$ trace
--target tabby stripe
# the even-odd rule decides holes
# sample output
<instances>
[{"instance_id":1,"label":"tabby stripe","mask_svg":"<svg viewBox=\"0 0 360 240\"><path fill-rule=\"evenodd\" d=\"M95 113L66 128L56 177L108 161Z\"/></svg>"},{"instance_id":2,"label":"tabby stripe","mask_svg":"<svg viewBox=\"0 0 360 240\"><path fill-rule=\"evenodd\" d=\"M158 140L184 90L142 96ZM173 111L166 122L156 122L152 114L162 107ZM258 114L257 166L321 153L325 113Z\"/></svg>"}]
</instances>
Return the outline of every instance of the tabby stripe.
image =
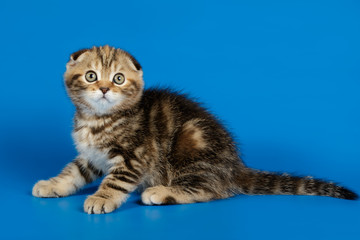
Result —
<instances>
[{"instance_id":1,"label":"tabby stripe","mask_svg":"<svg viewBox=\"0 0 360 240\"><path fill-rule=\"evenodd\" d=\"M129 171L133 172L135 175L140 176L141 176L141 175L140 171L136 170L132 165L130 162L130 160L125 159L125 160L124 162Z\"/></svg>"},{"instance_id":2,"label":"tabby stripe","mask_svg":"<svg viewBox=\"0 0 360 240\"><path fill-rule=\"evenodd\" d=\"M73 81L77 79L82 75L80 74L76 74L72 76L71 81Z\"/></svg>"},{"instance_id":3,"label":"tabby stripe","mask_svg":"<svg viewBox=\"0 0 360 240\"><path fill-rule=\"evenodd\" d=\"M108 199L112 197L111 196L107 194L103 193L96 193L96 196L104 199Z\"/></svg>"},{"instance_id":4,"label":"tabby stripe","mask_svg":"<svg viewBox=\"0 0 360 240\"><path fill-rule=\"evenodd\" d=\"M98 57L100 57L102 65L105 65L104 57L102 53L100 48L97 48L96 51Z\"/></svg>"},{"instance_id":5,"label":"tabby stripe","mask_svg":"<svg viewBox=\"0 0 360 240\"><path fill-rule=\"evenodd\" d=\"M308 179L305 183L304 187L305 191L306 192L310 194L318 194L319 188L321 184L321 181L314 179Z\"/></svg>"},{"instance_id":6,"label":"tabby stripe","mask_svg":"<svg viewBox=\"0 0 360 240\"><path fill-rule=\"evenodd\" d=\"M110 55L110 59L108 61L108 67L110 67L112 63L115 59L116 54L116 50L111 50L109 54Z\"/></svg>"},{"instance_id":7,"label":"tabby stripe","mask_svg":"<svg viewBox=\"0 0 360 240\"><path fill-rule=\"evenodd\" d=\"M79 126L75 127L74 131L77 132L84 128L84 126Z\"/></svg>"},{"instance_id":8,"label":"tabby stripe","mask_svg":"<svg viewBox=\"0 0 360 240\"><path fill-rule=\"evenodd\" d=\"M295 194L297 193L298 185L298 184L301 179L300 177L285 176L281 179L280 188L281 192L284 193Z\"/></svg>"},{"instance_id":9,"label":"tabby stripe","mask_svg":"<svg viewBox=\"0 0 360 240\"><path fill-rule=\"evenodd\" d=\"M112 172L114 173L112 174L117 175L122 175L132 178L134 180L138 180L138 176L136 176L136 175L126 171L118 170L116 170Z\"/></svg>"},{"instance_id":10,"label":"tabby stripe","mask_svg":"<svg viewBox=\"0 0 360 240\"><path fill-rule=\"evenodd\" d=\"M88 171L77 161L74 162L74 163L78 168L80 173L87 183L93 182L92 181L92 179Z\"/></svg>"},{"instance_id":11,"label":"tabby stripe","mask_svg":"<svg viewBox=\"0 0 360 240\"><path fill-rule=\"evenodd\" d=\"M50 181L56 183L54 184L58 184L59 183L57 179L55 178L51 178Z\"/></svg>"},{"instance_id":12,"label":"tabby stripe","mask_svg":"<svg viewBox=\"0 0 360 240\"><path fill-rule=\"evenodd\" d=\"M246 186L242 186L242 193L247 194L251 193L250 192L248 187Z\"/></svg>"},{"instance_id":13,"label":"tabby stripe","mask_svg":"<svg viewBox=\"0 0 360 240\"><path fill-rule=\"evenodd\" d=\"M123 149L124 148L117 146L119 147L114 148L109 151L109 159L114 158L118 156L122 156L124 159L125 166L126 166L128 170L139 177L140 175L141 177L141 172L137 170L132 166L131 161L132 160L138 160L135 155L132 151Z\"/></svg>"},{"instance_id":14,"label":"tabby stripe","mask_svg":"<svg viewBox=\"0 0 360 240\"><path fill-rule=\"evenodd\" d=\"M68 88L69 87L73 86L74 81L78 79L81 75L82 74L76 74L74 75L73 75L69 82L67 84Z\"/></svg>"},{"instance_id":15,"label":"tabby stripe","mask_svg":"<svg viewBox=\"0 0 360 240\"><path fill-rule=\"evenodd\" d=\"M96 127L92 127L91 130L92 134L96 135L97 134L108 128L113 127L112 125L115 123L112 121L110 122L109 122L101 126Z\"/></svg>"},{"instance_id":16,"label":"tabby stripe","mask_svg":"<svg viewBox=\"0 0 360 240\"><path fill-rule=\"evenodd\" d=\"M117 179L118 180L128 183L136 184L135 183L137 182L132 180L131 180L123 176L119 176L114 174L113 177Z\"/></svg>"},{"instance_id":17,"label":"tabby stripe","mask_svg":"<svg viewBox=\"0 0 360 240\"><path fill-rule=\"evenodd\" d=\"M319 188L319 193L322 195L326 196L330 196L334 195L334 185L331 183L324 183L320 189Z\"/></svg>"},{"instance_id":18,"label":"tabby stripe","mask_svg":"<svg viewBox=\"0 0 360 240\"><path fill-rule=\"evenodd\" d=\"M193 194L193 192L194 191L190 190L190 188L184 188L183 191L189 194Z\"/></svg>"},{"instance_id":19,"label":"tabby stripe","mask_svg":"<svg viewBox=\"0 0 360 240\"><path fill-rule=\"evenodd\" d=\"M114 189L118 191L120 191L126 194L127 194L130 192L124 188L121 187L112 183L107 183L106 186L110 188Z\"/></svg>"},{"instance_id":20,"label":"tabby stripe","mask_svg":"<svg viewBox=\"0 0 360 240\"><path fill-rule=\"evenodd\" d=\"M88 167L94 174L95 175L99 177L101 177L103 174L104 173L100 170L96 168L95 167L94 165L89 162L88 163Z\"/></svg>"},{"instance_id":21,"label":"tabby stripe","mask_svg":"<svg viewBox=\"0 0 360 240\"><path fill-rule=\"evenodd\" d=\"M199 193L199 189L195 188L197 187L188 186L182 189L182 190L190 194L195 194Z\"/></svg>"},{"instance_id":22,"label":"tabby stripe","mask_svg":"<svg viewBox=\"0 0 360 240\"><path fill-rule=\"evenodd\" d=\"M263 173L259 175L256 181L253 191L254 194L272 194L274 190L275 185L277 181L277 176L275 175L264 173ZM287 182L283 183L286 184L286 183ZM284 191L286 191L285 189Z\"/></svg>"}]
</instances>

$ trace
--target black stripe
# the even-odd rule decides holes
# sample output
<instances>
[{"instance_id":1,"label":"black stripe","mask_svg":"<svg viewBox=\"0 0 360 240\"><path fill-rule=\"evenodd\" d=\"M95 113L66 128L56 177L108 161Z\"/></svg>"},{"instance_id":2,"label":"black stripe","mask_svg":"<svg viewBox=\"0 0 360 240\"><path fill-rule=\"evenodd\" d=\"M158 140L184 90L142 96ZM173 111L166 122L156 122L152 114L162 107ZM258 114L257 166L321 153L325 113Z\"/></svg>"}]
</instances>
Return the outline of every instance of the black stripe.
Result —
<instances>
[{"instance_id":1,"label":"black stripe","mask_svg":"<svg viewBox=\"0 0 360 240\"><path fill-rule=\"evenodd\" d=\"M118 180L129 183L133 184L137 183L136 182L127 178L123 176L119 176L115 174L113 174L113 177L117 179Z\"/></svg>"},{"instance_id":2,"label":"black stripe","mask_svg":"<svg viewBox=\"0 0 360 240\"><path fill-rule=\"evenodd\" d=\"M121 156L123 152L123 149L118 147L119 148L112 148L109 152L109 158L111 159L116 157L117 156Z\"/></svg>"},{"instance_id":3,"label":"black stripe","mask_svg":"<svg viewBox=\"0 0 360 240\"><path fill-rule=\"evenodd\" d=\"M58 180L54 177L55 178L51 178L50 181L54 182L56 185L58 182Z\"/></svg>"},{"instance_id":4,"label":"black stripe","mask_svg":"<svg viewBox=\"0 0 360 240\"><path fill-rule=\"evenodd\" d=\"M108 199L112 197L111 196L107 194L103 193L96 193L96 196L104 199Z\"/></svg>"},{"instance_id":5,"label":"black stripe","mask_svg":"<svg viewBox=\"0 0 360 240\"><path fill-rule=\"evenodd\" d=\"M106 127L103 126L99 127L94 127L90 129L92 134L95 135L103 131L105 128Z\"/></svg>"},{"instance_id":6,"label":"black stripe","mask_svg":"<svg viewBox=\"0 0 360 240\"><path fill-rule=\"evenodd\" d=\"M320 181L316 179L307 179L309 180L305 180L305 183L304 188L306 193L313 194L319 194L319 188L321 185L321 181Z\"/></svg>"},{"instance_id":7,"label":"black stripe","mask_svg":"<svg viewBox=\"0 0 360 240\"><path fill-rule=\"evenodd\" d=\"M84 126L79 126L75 127L74 131L76 132L84 128Z\"/></svg>"},{"instance_id":8,"label":"black stripe","mask_svg":"<svg viewBox=\"0 0 360 240\"><path fill-rule=\"evenodd\" d=\"M85 180L87 184L88 183L92 182L92 177L91 179L89 172L81 165L82 164L77 161L74 162L74 163L78 168L80 173Z\"/></svg>"},{"instance_id":9,"label":"black stripe","mask_svg":"<svg viewBox=\"0 0 360 240\"><path fill-rule=\"evenodd\" d=\"M242 193L245 194L249 194L250 192L248 187L246 186L242 186Z\"/></svg>"},{"instance_id":10,"label":"black stripe","mask_svg":"<svg viewBox=\"0 0 360 240\"><path fill-rule=\"evenodd\" d=\"M82 74L75 74L75 76L74 74L68 82L66 82L66 84L69 88L73 86L74 81L78 79L81 75Z\"/></svg>"},{"instance_id":11,"label":"black stripe","mask_svg":"<svg viewBox=\"0 0 360 240\"><path fill-rule=\"evenodd\" d=\"M104 54L103 55L100 48L97 48L97 54L98 56L101 60L102 65L105 65L105 61Z\"/></svg>"},{"instance_id":12,"label":"black stripe","mask_svg":"<svg viewBox=\"0 0 360 240\"><path fill-rule=\"evenodd\" d=\"M126 194L127 194L130 192L124 188L121 187L112 183L107 183L106 186L110 188L114 189L118 191L120 191Z\"/></svg>"},{"instance_id":13,"label":"black stripe","mask_svg":"<svg viewBox=\"0 0 360 240\"><path fill-rule=\"evenodd\" d=\"M116 50L112 48L113 49L111 49L109 54L110 54L108 62L108 67L110 67L112 63L115 59L116 55Z\"/></svg>"},{"instance_id":14,"label":"black stripe","mask_svg":"<svg viewBox=\"0 0 360 240\"><path fill-rule=\"evenodd\" d=\"M109 157L110 159L115 157L118 156L122 156L124 159L125 166L127 167L129 171L138 176L138 177L141 176L141 172L137 170L132 166L131 161L131 160L135 160L139 161L132 150L126 150L123 148L119 146L115 147L117 148L112 148L109 152Z\"/></svg>"},{"instance_id":15,"label":"black stripe","mask_svg":"<svg viewBox=\"0 0 360 240\"><path fill-rule=\"evenodd\" d=\"M319 189L319 191L320 195L327 196L332 196L334 192L334 188L335 186L331 183L324 183Z\"/></svg>"},{"instance_id":16,"label":"black stripe","mask_svg":"<svg viewBox=\"0 0 360 240\"><path fill-rule=\"evenodd\" d=\"M136 181L137 179L138 181L138 176L129 172L121 170L115 169L112 173L115 175L123 175L131 178Z\"/></svg>"},{"instance_id":17,"label":"black stripe","mask_svg":"<svg viewBox=\"0 0 360 240\"><path fill-rule=\"evenodd\" d=\"M196 175L185 175L175 178L172 182L172 186L180 186L189 189L190 187L199 189L209 193L216 194L212 185L212 182L207 180L207 179L211 179L216 177L209 175L210 176Z\"/></svg>"},{"instance_id":18,"label":"black stripe","mask_svg":"<svg viewBox=\"0 0 360 240\"><path fill-rule=\"evenodd\" d=\"M88 163L88 167L94 174L95 175L99 177L101 177L103 174L104 173L100 170L96 168L95 167L94 165L89 162Z\"/></svg>"},{"instance_id":19,"label":"black stripe","mask_svg":"<svg viewBox=\"0 0 360 240\"><path fill-rule=\"evenodd\" d=\"M71 79L71 81L73 81L77 79L82 75L80 74L74 74Z\"/></svg>"},{"instance_id":20,"label":"black stripe","mask_svg":"<svg viewBox=\"0 0 360 240\"><path fill-rule=\"evenodd\" d=\"M142 176L141 175L140 171L136 170L132 165L130 161L131 160L125 159L124 162L129 171L130 171L136 175L138 176Z\"/></svg>"},{"instance_id":21,"label":"black stripe","mask_svg":"<svg viewBox=\"0 0 360 240\"><path fill-rule=\"evenodd\" d=\"M280 191L285 194L296 194L297 192L298 185L298 181L302 179L300 177L286 176L282 176L280 183Z\"/></svg>"},{"instance_id":22,"label":"black stripe","mask_svg":"<svg viewBox=\"0 0 360 240\"><path fill-rule=\"evenodd\" d=\"M183 191L189 194L193 194L193 191L189 188L184 188Z\"/></svg>"},{"instance_id":23,"label":"black stripe","mask_svg":"<svg viewBox=\"0 0 360 240\"><path fill-rule=\"evenodd\" d=\"M110 127L113 128L114 126L113 127L114 122L118 119L113 120L112 118L112 121L105 124L101 126L97 127L92 127L91 130L92 134L96 135L97 134Z\"/></svg>"},{"instance_id":24,"label":"black stripe","mask_svg":"<svg viewBox=\"0 0 360 240\"><path fill-rule=\"evenodd\" d=\"M275 185L278 180L278 176L273 174L267 173L260 173L260 174L256 176L256 181L253 192L255 194L273 194Z\"/></svg>"}]
</instances>

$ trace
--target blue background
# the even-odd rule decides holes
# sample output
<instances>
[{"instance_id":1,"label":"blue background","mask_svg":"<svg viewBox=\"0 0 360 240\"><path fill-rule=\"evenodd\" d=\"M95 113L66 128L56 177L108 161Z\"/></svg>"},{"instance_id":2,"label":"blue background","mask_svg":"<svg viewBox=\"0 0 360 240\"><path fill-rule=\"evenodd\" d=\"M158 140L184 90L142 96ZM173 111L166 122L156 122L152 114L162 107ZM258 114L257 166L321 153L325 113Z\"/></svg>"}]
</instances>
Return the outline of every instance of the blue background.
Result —
<instances>
[{"instance_id":1,"label":"blue background","mask_svg":"<svg viewBox=\"0 0 360 240\"><path fill-rule=\"evenodd\" d=\"M38 180L52 177L76 155L70 134L74 109L64 90L62 77L69 54L81 48L107 44L130 51L142 64L147 87L159 85L181 89L197 98L226 123L241 144L245 162L250 166L259 169L309 175L336 181L360 193L360 113L359 109L360 97L360 3L356 1L307 0L297 1L156 1L19 1L2 0L0 6L1 85L0 104L1 109L0 128L1 235L3 239L35 238L40 239L72 238L93 239L219 239L360 239L360 202L320 197L290 196L242 196L206 203L170 206L144 206L139 204L139 195L135 194L115 213L104 215L88 215L82 212L83 200L97 189L98 181L72 197L57 199L39 199L31 196L32 185Z\"/></svg>"}]
</instances>

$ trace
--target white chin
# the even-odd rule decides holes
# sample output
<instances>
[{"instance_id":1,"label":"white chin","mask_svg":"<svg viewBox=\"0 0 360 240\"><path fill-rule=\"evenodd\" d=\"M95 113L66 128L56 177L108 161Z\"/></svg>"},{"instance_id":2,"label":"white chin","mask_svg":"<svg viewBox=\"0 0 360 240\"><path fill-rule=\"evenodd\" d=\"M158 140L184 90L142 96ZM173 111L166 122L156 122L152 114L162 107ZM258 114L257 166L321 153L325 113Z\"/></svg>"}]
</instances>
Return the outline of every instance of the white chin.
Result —
<instances>
[{"instance_id":1,"label":"white chin","mask_svg":"<svg viewBox=\"0 0 360 240\"><path fill-rule=\"evenodd\" d=\"M90 104L92 109L90 110L89 108L89 112L94 113L97 115L102 115L110 113L114 107L120 105L123 99L121 96L114 96L111 94L107 94L106 98L104 98L102 94L94 94L89 96L85 96L86 101Z\"/></svg>"},{"instance_id":2,"label":"white chin","mask_svg":"<svg viewBox=\"0 0 360 240\"><path fill-rule=\"evenodd\" d=\"M101 98L96 102L100 105L104 105L111 104L109 100L105 98Z\"/></svg>"},{"instance_id":3,"label":"white chin","mask_svg":"<svg viewBox=\"0 0 360 240\"><path fill-rule=\"evenodd\" d=\"M108 102L104 103L106 102L104 100L100 100L102 101L97 104L91 104L92 108L92 112L93 112L98 115L102 115L106 114L110 112L113 106L114 105L110 104ZM107 103L109 104L105 104Z\"/></svg>"},{"instance_id":4,"label":"white chin","mask_svg":"<svg viewBox=\"0 0 360 240\"><path fill-rule=\"evenodd\" d=\"M114 104L112 104L109 100L102 98L96 101L92 101L91 104L91 105L96 114L98 114L102 115L107 113L113 108Z\"/></svg>"}]
</instances>

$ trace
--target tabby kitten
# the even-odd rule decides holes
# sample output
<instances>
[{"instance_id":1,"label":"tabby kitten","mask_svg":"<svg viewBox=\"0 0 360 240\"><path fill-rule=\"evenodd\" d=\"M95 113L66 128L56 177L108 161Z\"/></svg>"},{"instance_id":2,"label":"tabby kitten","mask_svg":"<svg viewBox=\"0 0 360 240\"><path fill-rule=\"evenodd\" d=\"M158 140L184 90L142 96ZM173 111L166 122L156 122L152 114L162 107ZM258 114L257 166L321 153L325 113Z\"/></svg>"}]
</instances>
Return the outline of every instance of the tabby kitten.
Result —
<instances>
[{"instance_id":1,"label":"tabby kitten","mask_svg":"<svg viewBox=\"0 0 360 240\"><path fill-rule=\"evenodd\" d=\"M74 193L85 185L104 175L104 179L96 192L87 198L84 204L84 212L95 214L112 212L122 204L131 192L138 188L142 190L141 200L145 204L150 205L194 203L226 198L239 194L275 194L298 195L317 195L348 199L357 199L357 194L333 183L307 177L303 178L258 171L246 167L241 160L231 136L218 120L197 103L180 94L168 90L150 89L144 91L143 73L140 64L128 53L120 49L106 46L81 50L71 55L64 77L68 93L76 107L73 136L79 154L75 160L67 165L58 176L37 182L33 188L32 194L37 197L63 197Z\"/></svg>"}]
</instances>

